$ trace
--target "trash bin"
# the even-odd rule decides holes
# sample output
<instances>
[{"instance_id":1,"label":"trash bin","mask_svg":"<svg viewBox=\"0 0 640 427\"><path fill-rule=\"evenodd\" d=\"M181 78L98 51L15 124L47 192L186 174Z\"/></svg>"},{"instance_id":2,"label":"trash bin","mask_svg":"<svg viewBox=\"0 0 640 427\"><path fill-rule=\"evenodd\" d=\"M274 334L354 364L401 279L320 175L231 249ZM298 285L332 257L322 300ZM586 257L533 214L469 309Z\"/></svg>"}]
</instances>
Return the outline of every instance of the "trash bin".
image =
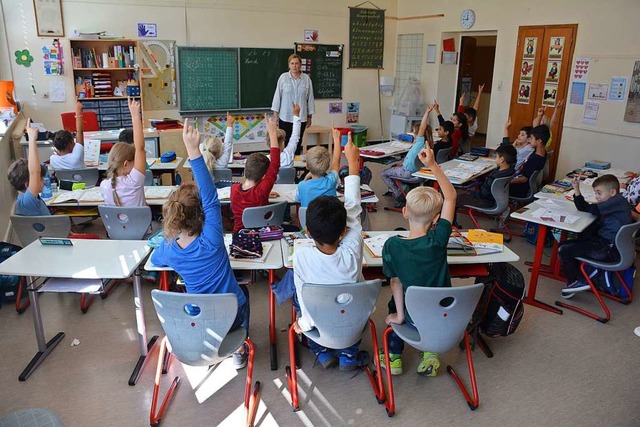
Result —
<instances>
[{"instance_id":1,"label":"trash bin","mask_svg":"<svg viewBox=\"0 0 640 427\"><path fill-rule=\"evenodd\" d=\"M340 132L341 138L341 146L345 146L347 142L348 138L348 133L351 132L352 134L352 140L354 144L358 147L363 147L367 145L367 141L366 136L368 127L363 125L348 125L344 127L335 128Z\"/></svg>"}]
</instances>

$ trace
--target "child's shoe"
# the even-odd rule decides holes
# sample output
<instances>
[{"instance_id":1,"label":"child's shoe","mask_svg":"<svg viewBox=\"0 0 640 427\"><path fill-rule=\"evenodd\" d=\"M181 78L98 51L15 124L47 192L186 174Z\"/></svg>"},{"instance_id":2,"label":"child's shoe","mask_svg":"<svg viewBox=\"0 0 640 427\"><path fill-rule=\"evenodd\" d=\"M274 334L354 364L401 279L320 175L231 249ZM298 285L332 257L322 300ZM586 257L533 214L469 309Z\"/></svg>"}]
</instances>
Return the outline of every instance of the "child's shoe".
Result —
<instances>
[{"instance_id":1,"label":"child's shoe","mask_svg":"<svg viewBox=\"0 0 640 427\"><path fill-rule=\"evenodd\" d=\"M403 372L403 363L402 359L401 354L397 354L389 353L390 363L390 371L392 375L401 375ZM386 369L384 350L380 348L379 353L379 358L382 369Z\"/></svg>"},{"instance_id":2,"label":"child's shoe","mask_svg":"<svg viewBox=\"0 0 640 427\"><path fill-rule=\"evenodd\" d=\"M243 351L242 352L238 351L234 352L232 356L232 359L234 367L237 370L243 369L246 366L248 358L249 352L247 345L244 342L242 346L243 347Z\"/></svg>"},{"instance_id":3,"label":"child's shoe","mask_svg":"<svg viewBox=\"0 0 640 427\"><path fill-rule=\"evenodd\" d=\"M433 377L437 375L437 370L440 366L440 362L437 353L423 352L422 358L417 368L417 373L422 376L428 376Z\"/></svg>"},{"instance_id":4,"label":"child's shoe","mask_svg":"<svg viewBox=\"0 0 640 427\"><path fill-rule=\"evenodd\" d=\"M369 362L370 356L367 351L359 351L355 356L343 353L339 357L339 370L346 371L353 370L360 367L365 366Z\"/></svg>"},{"instance_id":5,"label":"child's shoe","mask_svg":"<svg viewBox=\"0 0 640 427\"><path fill-rule=\"evenodd\" d=\"M562 289L561 294L562 298L568 299L573 297L575 293L585 291L590 289L590 286L586 283L579 280L575 280Z\"/></svg>"},{"instance_id":6,"label":"child's shoe","mask_svg":"<svg viewBox=\"0 0 640 427\"><path fill-rule=\"evenodd\" d=\"M158 272L156 271L143 271L142 276L143 279L150 282L155 283L157 280L158 276Z\"/></svg>"},{"instance_id":7,"label":"child's shoe","mask_svg":"<svg viewBox=\"0 0 640 427\"><path fill-rule=\"evenodd\" d=\"M323 368L328 369L334 367L338 364L338 358L333 354L329 351L322 351L318 353L314 353L317 361Z\"/></svg>"}]
</instances>

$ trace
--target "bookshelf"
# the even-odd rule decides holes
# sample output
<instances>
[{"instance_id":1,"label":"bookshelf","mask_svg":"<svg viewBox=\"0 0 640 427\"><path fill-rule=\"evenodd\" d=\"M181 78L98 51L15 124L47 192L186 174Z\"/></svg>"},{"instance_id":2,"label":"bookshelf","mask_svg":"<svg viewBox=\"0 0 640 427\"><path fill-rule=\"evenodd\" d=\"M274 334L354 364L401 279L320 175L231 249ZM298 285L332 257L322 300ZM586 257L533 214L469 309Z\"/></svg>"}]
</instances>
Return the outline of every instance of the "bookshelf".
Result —
<instances>
[{"instance_id":1,"label":"bookshelf","mask_svg":"<svg viewBox=\"0 0 640 427\"><path fill-rule=\"evenodd\" d=\"M70 43L74 82L76 95L83 104L84 111L93 111L97 113L99 125L101 130L116 129L132 126L126 99L128 95L140 97L140 85L138 69L138 41L134 39L71 39Z\"/></svg>"}]
</instances>

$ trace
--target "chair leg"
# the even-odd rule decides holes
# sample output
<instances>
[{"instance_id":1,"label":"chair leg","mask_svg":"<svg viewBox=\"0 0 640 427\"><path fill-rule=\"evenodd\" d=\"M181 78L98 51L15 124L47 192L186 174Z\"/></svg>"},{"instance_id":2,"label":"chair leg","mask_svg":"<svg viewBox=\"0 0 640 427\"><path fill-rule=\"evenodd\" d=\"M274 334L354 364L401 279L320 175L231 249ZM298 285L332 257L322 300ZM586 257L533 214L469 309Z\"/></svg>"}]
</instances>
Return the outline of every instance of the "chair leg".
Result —
<instances>
[{"instance_id":1,"label":"chair leg","mask_svg":"<svg viewBox=\"0 0 640 427\"><path fill-rule=\"evenodd\" d=\"M80 307L83 314L87 312L94 298L94 295L91 295L84 293L81 294ZM86 296L89 295L88 297Z\"/></svg>"},{"instance_id":2,"label":"chair leg","mask_svg":"<svg viewBox=\"0 0 640 427\"><path fill-rule=\"evenodd\" d=\"M108 281L107 286L100 294L101 299L106 299L115 288L115 287L121 283L121 280L114 279Z\"/></svg>"},{"instance_id":3,"label":"chair leg","mask_svg":"<svg viewBox=\"0 0 640 427\"><path fill-rule=\"evenodd\" d=\"M467 360L473 396L472 399L465 386L453 368L449 364L447 367L447 371L453 378L457 384L466 400L468 405L471 410L477 409L479 405L479 398L472 352L470 346L468 333L465 331L464 339L465 349L467 356Z\"/></svg>"},{"instance_id":4,"label":"chair leg","mask_svg":"<svg viewBox=\"0 0 640 427\"><path fill-rule=\"evenodd\" d=\"M372 342L375 358L375 365L376 369L372 372L368 365L364 367L364 369L369 379L374 392L374 394L379 404L385 403L385 392L382 377L382 373L379 356L377 358L378 346L378 340L375 325L371 319L369 319L369 324L372 336Z\"/></svg>"},{"instance_id":5,"label":"chair leg","mask_svg":"<svg viewBox=\"0 0 640 427\"><path fill-rule=\"evenodd\" d=\"M15 307L18 314L22 314L29 306L30 302L29 298L25 298L24 305L22 302L22 294L23 286L26 290L26 278L21 276L18 285L18 289L16 295Z\"/></svg>"},{"instance_id":6,"label":"chair leg","mask_svg":"<svg viewBox=\"0 0 640 427\"><path fill-rule=\"evenodd\" d=\"M297 383L296 360L295 348L294 348L296 340L294 326L292 325L289 329L289 353L290 363L285 369L287 377L288 383L289 388L291 396L291 402L294 412L299 411L299 404Z\"/></svg>"},{"instance_id":7,"label":"chair leg","mask_svg":"<svg viewBox=\"0 0 640 427\"><path fill-rule=\"evenodd\" d=\"M299 353L298 354L299 346L295 344L297 344L297 339L294 345L295 356L296 362L296 369L302 368L301 367L301 359ZM290 328L297 320L297 314L293 305L293 300L292 298L291 313L291 322L289 325Z\"/></svg>"},{"instance_id":8,"label":"chair leg","mask_svg":"<svg viewBox=\"0 0 640 427\"><path fill-rule=\"evenodd\" d=\"M556 301L554 305L572 310L603 323L607 323L610 319L611 315L610 311L602 298L601 294L594 285L585 269L587 264L583 262L580 266L580 269L583 275L590 287L592 292L605 313L605 317L599 316L593 313L573 305L568 304L560 301Z\"/></svg>"},{"instance_id":9,"label":"chair leg","mask_svg":"<svg viewBox=\"0 0 640 427\"><path fill-rule=\"evenodd\" d=\"M255 347L250 338L246 338L244 342L247 346L249 354L248 356L246 380L244 401L247 412L247 426L254 426L255 419L261 396L261 385L259 381L256 381L252 394L251 390L253 383L253 375L255 351Z\"/></svg>"},{"instance_id":10,"label":"chair leg","mask_svg":"<svg viewBox=\"0 0 640 427\"><path fill-rule=\"evenodd\" d=\"M165 335L161 342L158 358L158 362L156 372L150 414L150 426L158 426L163 416L169 402L180 380L179 376L175 377L166 393L159 410L156 411L158 400L161 379L162 377L162 369L165 352L167 351L167 339Z\"/></svg>"},{"instance_id":11,"label":"chair leg","mask_svg":"<svg viewBox=\"0 0 640 427\"><path fill-rule=\"evenodd\" d=\"M470 208L469 208L467 212L467 213L474 224L477 228L481 228L477 220L474 215L474 209Z\"/></svg>"},{"instance_id":12,"label":"chair leg","mask_svg":"<svg viewBox=\"0 0 640 427\"><path fill-rule=\"evenodd\" d=\"M395 413L395 402L393 386L393 382L391 372L389 352L388 337L393 330L391 327L388 327L383 334L383 349L385 357L386 373L387 378L388 396L385 402L385 408L389 417L393 417Z\"/></svg>"}]
</instances>

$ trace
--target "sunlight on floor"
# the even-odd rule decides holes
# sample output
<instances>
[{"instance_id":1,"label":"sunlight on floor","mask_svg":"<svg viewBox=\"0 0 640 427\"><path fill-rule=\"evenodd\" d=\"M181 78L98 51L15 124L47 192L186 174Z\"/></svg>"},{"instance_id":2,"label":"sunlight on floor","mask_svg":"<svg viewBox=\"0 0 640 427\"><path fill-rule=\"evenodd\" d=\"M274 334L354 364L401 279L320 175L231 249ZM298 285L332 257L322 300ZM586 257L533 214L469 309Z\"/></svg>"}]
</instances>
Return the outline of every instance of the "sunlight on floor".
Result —
<instances>
[{"instance_id":1,"label":"sunlight on floor","mask_svg":"<svg viewBox=\"0 0 640 427\"><path fill-rule=\"evenodd\" d=\"M218 427L234 427L246 424L246 420L247 412L243 402L239 407L234 410L229 416L218 425ZM258 407L255 424L256 426L265 427L275 427L279 426L272 414L268 411L266 406L262 400L261 400Z\"/></svg>"},{"instance_id":2,"label":"sunlight on floor","mask_svg":"<svg viewBox=\"0 0 640 427\"><path fill-rule=\"evenodd\" d=\"M238 371L234 368L232 359L229 358L212 368L205 366L197 367L182 365L185 374L191 386L195 391L195 396L200 404L205 401L232 380L238 376ZM241 376L244 381L245 375L244 369Z\"/></svg>"}]
</instances>

